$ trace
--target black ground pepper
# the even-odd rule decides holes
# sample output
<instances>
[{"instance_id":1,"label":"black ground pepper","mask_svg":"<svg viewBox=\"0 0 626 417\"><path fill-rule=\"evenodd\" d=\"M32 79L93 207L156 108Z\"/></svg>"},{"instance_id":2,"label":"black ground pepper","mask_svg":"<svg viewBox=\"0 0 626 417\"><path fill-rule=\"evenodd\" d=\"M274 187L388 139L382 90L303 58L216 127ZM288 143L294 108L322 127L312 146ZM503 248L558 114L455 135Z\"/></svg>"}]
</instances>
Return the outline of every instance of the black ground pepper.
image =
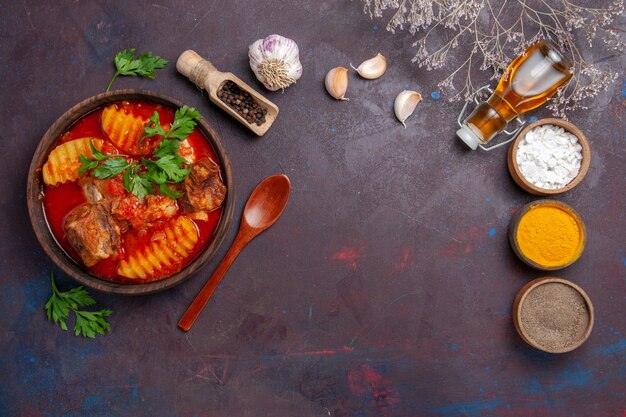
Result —
<instances>
[{"instance_id":1,"label":"black ground pepper","mask_svg":"<svg viewBox=\"0 0 626 417\"><path fill-rule=\"evenodd\" d=\"M234 110L250 124L262 125L266 120L267 109L260 106L258 104L249 93L241 89L237 84L232 81L227 81L218 89L217 96L221 100Z\"/></svg>"}]
</instances>

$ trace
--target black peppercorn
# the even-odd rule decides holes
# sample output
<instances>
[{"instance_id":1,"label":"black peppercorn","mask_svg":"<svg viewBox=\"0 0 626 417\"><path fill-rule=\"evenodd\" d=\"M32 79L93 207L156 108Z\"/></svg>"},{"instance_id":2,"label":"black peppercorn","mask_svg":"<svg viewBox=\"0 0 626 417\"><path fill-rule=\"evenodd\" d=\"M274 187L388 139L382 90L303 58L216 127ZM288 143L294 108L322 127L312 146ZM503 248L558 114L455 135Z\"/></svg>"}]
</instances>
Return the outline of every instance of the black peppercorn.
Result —
<instances>
[{"instance_id":1,"label":"black peppercorn","mask_svg":"<svg viewBox=\"0 0 626 417\"><path fill-rule=\"evenodd\" d=\"M219 88L217 94L218 98L229 106L250 124L255 124L259 126L266 122L266 118L267 110L261 106L252 98L251 94L243 90L235 83L231 81L227 81Z\"/></svg>"}]
</instances>

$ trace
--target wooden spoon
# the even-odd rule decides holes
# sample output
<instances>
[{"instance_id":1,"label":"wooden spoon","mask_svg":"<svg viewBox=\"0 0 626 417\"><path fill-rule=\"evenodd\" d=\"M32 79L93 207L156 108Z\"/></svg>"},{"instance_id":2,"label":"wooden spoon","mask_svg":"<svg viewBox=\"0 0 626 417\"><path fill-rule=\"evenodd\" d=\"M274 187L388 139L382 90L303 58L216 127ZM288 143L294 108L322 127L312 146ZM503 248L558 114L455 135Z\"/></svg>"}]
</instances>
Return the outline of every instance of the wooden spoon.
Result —
<instances>
[{"instance_id":1,"label":"wooden spoon","mask_svg":"<svg viewBox=\"0 0 626 417\"><path fill-rule=\"evenodd\" d=\"M284 211L290 195L290 181L286 175L274 175L265 179L254 189L247 202L244 209L239 231L229 250L207 283L206 283L180 320L178 325L182 330L187 331L191 328L209 299L240 252L253 238L274 224Z\"/></svg>"},{"instance_id":2,"label":"wooden spoon","mask_svg":"<svg viewBox=\"0 0 626 417\"><path fill-rule=\"evenodd\" d=\"M180 55L176 64L176 68L180 73L188 78L201 89L206 89L209 95L210 100L257 135L261 136L266 133L275 120L279 111L277 106L252 88L232 73L218 71L214 65L209 61L204 59L193 50L187 50ZM249 93L259 106L267 110L266 121L259 126L249 123L239 114L234 109L230 107L217 96L218 89L227 81L231 81L238 85L241 89Z\"/></svg>"}]
</instances>

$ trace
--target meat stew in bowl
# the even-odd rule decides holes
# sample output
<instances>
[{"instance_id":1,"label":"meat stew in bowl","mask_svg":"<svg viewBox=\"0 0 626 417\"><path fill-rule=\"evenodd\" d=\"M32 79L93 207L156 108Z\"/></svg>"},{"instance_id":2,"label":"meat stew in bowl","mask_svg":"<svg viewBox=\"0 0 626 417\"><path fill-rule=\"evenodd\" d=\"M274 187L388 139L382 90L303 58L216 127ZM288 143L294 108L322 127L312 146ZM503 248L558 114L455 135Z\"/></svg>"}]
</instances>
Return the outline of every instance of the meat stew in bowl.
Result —
<instances>
[{"instance_id":1,"label":"meat stew in bowl","mask_svg":"<svg viewBox=\"0 0 626 417\"><path fill-rule=\"evenodd\" d=\"M110 283L118 292L127 293L119 287L139 283L143 287L153 284L149 292L168 287L181 280L207 260L221 241L232 216L231 177L229 160L224 167L225 153L214 131L198 120L201 116L193 109L183 106L176 108L166 101L141 97L135 98L131 93L129 99L109 100L76 119L51 142L37 169L41 213L56 243L71 260L90 276ZM29 209L33 218L30 196L31 186L29 179ZM41 234L37 233L49 255Z\"/></svg>"}]
</instances>

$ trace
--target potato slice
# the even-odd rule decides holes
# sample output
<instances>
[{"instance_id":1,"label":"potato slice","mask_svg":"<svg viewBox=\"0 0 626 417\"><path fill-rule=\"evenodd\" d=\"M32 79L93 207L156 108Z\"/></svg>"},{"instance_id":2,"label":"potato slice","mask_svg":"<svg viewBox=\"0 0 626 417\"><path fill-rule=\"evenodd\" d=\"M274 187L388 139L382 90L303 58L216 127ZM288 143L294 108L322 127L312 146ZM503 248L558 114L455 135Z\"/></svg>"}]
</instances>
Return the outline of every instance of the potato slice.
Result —
<instances>
[{"instance_id":1,"label":"potato slice","mask_svg":"<svg viewBox=\"0 0 626 417\"><path fill-rule=\"evenodd\" d=\"M133 279L146 279L158 276L165 268L170 269L176 269L180 267L185 259L190 255L198 240L198 232L196 227L192 220L185 216L181 216L166 223L163 230L166 237L152 242L145 247L132 254L126 259L121 261L117 271L119 275Z\"/></svg>"},{"instance_id":2,"label":"potato slice","mask_svg":"<svg viewBox=\"0 0 626 417\"><path fill-rule=\"evenodd\" d=\"M140 154L139 143L141 136L148 121L135 116L114 104L112 104L103 109L101 119L102 129L114 145L123 152L136 155Z\"/></svg>"},{"instance_id":3,"label":"potato slice","mask_svg":"<svg viewBox=\"0 0 626 417\"><path fill-rule=\"evenodd\" d=\"M77 180L79 176L78 171L81 164L79 158L82 153L88 158L92 158L93 154L90 144L92 138L95 147L100 151L104 140L93 138L85 137L66 142L54 148L50 153L47 160L42 169L43 179L45 184L54 186L58 184Z\"/></svg>"}]
</instances>

